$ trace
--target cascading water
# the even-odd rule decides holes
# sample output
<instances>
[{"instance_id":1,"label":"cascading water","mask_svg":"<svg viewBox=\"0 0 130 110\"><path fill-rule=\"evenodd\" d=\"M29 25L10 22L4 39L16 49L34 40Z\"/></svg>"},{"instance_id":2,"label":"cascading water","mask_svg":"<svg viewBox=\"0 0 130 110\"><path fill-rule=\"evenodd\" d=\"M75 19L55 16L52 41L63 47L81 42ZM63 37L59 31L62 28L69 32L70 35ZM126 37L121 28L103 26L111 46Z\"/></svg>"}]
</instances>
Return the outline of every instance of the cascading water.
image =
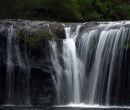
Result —
<instances>
[{"instance_id":1,"label":"cascading water","mask_svg":"<svg viewBox=\"0 0 130 110\"><path fill-rule=\"evenodd\" d=\"M122 71L123 57L125 51L125 47L128 40L129 34L129 28L125 27L125 25L114 25L110 26L103 27L105 28L103 29L94 29L90 31L86 32L84 32L79 41L77 41L79 45L78 48L79 52L79 56L84 63L86 67L86 73L88 81L88 85L86 93L86 103L89 104L101 104L105 102L108 106L110 103L110 99L111 99L113 95L115 99L116 100L116 95L118 91L119 88L114 88L114 83L119 86L118 84L118 80L120 80L121 75ZM117 74L116 78L114 79L113 79L116 74ZM116 101L114 103L114 101L111 103L116 104ZM101 28L101 26L98 27Z\"/></svg>"},{"instance_id":2,"label":"cascading water","mask_svg":"<svg viewBox=\"0 0 130 110\"><path fill-rule=\"evenodd\" d=\"M56 42L52 44L52 41L50 44L51 49L52 47L51 59L55 74L53 74L53 80L54 80L57 93L57 102L58 104L73 103L77 104L81 102L81 90L82 82L80 82L80 80L83 76L83 74L81 74L81 72L83 69L82 70L80 69L84 67L81 67L82 63L80 61L77 56L77 52L76 47L75 40L79 33L79 28L80 30L81 25L79 25L75 28L76 27L65 27L66 39L63 40L63 51L62 56L63 64L61 67L58 61L57 51ZM80 66L81 68L78 67ZM60 66L60 69L57 68L59 68Z\"/></svg>"},{"instance_id":3,"label":"cascading water","mask_svg":"<svg viewBox=\"0 0 130 110\"><path fill-rule=\"evenodd\" d=\"M60 64L58 60L58 56L57 45L55 41L49 41L49 42L51 49L51 59L53 67L52 78L54 82L55 88L56 86L57 103L60 103L61 99L60 101L61 93L62 92L61 89L62 83L59 83L63 80L61 80L62 66L61 68Z\"/></svg>"},{"instance_id":4,"label":"cascading water","mask_svg":"<svg viewBox=\"0 0 130 110\"><path fill-rule=\"evenodd\" d=\"M12 102L14 95L14 89L13 91L14 86L14 82L13 78L14 80L13 75L14 77L13 73L14 69L13 71L14 67L14 65L12 61L12 38L14 33L13 26L11 26L8 30L7 46L7 79L6 79L7 81L6 85L7 84L6 88L7 86L7 104L14 104L13 100Z\"/></svg>"},{"instance_id":5,"label":"cascading water","mask_svg":"<svg viewBox=\"0 0 130 110\"><path fill-rule=\"evenodd\" d=\"M71 35L71 27L67 27L65 28L66 38L67 39L63 40L63 60L64 64L63 65L64 71L64 75L66 82L66 86L68 87L66 87L68 94L67 93L68 101L70 101L70 103L80 103L80 86L79 77L78 62L76 50L76 46L75 43L74 38L76 38L78 34L80 26L78 26L75 32L76 33Z\"/></svg>"},{"instance_id":6,"label":"cascading water","mask_svg":"<svg viewBox=\"0 0 130 110\"><path fill-rule=\"evenodd\" d=\"M56 46L56 42L52 41L50 41L51 53L51 60L53 68L52 76L55 83L54 84L56 88L57 98L57 104L63 105L72 103L75 104L80 104L82 103L90 105L100 104L107 105L113 104L114 106L117 102L119 97L124 97L119 94L125 94L123 90L122 91L120 86L123 75L123 67L125 56L127 49L126 51L126 46L129 41L130 31L130 29L128 25L123 23L113 23L111 24L107 24L101 25L90 29L86 29L82 30L79 34L79 32L81 25L77 25L75 29L73 26L72 26L64 28L66 35L66 39L63 40L63 45L62 50L63 50L61 54L62 57L59 56L58 47Z\"/></svg>"},{"instance_id":7,"label":"cascading water","mask_svg":"<svg viewBox=\"0 0 130 110\"><path fill-rule=\"evenodd\" d=\"M10 26L8 30L7 47L7 75L6 84L7 90L6 88L7 100L7 105L30 105L29 98L29 68L28 64L26 50L25 53L25 62L24 61L21 56L19 45L19 37L16 33L14 28L12 27L14 26ZM25 63L26 62L26 65Z\"/></svg>"}]
</instances>

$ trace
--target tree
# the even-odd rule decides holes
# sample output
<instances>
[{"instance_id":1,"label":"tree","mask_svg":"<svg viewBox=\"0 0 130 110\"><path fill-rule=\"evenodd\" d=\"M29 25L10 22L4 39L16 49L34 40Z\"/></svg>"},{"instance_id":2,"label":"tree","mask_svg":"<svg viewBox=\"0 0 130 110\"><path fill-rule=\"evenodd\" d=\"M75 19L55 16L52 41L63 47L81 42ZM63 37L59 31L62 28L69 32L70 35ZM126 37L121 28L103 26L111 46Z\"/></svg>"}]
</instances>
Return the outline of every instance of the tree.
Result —
<instances>
[{"instance_id":1,"label":"tree","mask_svg":"<svg viewBox=\"0 0 130 110\"><path fill-rule=\"evenodd\" d=\"M98 10L97 4L97 0L78 0L78 1L80 8L81 13L84 18L85 21L89 21L96 20L97 21L98 20L102 20L102 16L99 12L98 14L97 8Z\"/></svg>"},{"instance_id":2,"label":"tree","mask_svg":"<svg viewBox=\"0 0 130 110\"><path fill-rule=\"evenodd\" d=\"M130 0L0 0L0 6L1 8L0 13L0 17L3 18L14 18L29 19L48 20L59 21L68 22L89 21L113 20L119 20L130 19Z\"/></svg>"},{"instance_id":3,"label":"tree","mask_svg":"<svg viewBox=\"0 0 130 110\"><path fill-rule=\"evenodd\" d=\"M39 7L37 7L36 11L37 11L40 16L41 14L41 18L42 17L49 20L52 19L50 20L66 21L81 21L83 19L79 10L79 6L78 5L77 0L38 0L39 4L40 3Z\"/></svg>"}]
</instances>

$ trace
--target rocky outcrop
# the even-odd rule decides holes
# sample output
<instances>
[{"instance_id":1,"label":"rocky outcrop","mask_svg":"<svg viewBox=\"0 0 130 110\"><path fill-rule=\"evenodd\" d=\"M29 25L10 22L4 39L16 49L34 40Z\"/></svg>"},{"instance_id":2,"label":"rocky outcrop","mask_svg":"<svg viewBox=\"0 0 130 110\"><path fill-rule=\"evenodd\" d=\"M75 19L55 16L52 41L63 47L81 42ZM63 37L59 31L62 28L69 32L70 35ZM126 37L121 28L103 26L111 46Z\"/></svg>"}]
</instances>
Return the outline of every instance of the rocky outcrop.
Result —
<instances>
[{"instance_id":1,"label":"rocky outcrop","mask_svg":"<svg viewBox=\"0 0 130 110\"><path fill-rule=\"evenodd\" d=\"M30 66L30 76L29 80L30 86L29 92L30 90L30 99L31 105L39 106L42 105L52 105L55 99L55 95L53 83L51 76L51 68L49 56L49 49L48 40L52 40L53 39L57 40L57 42L60 42L60 39L64 39L65 37L63 25L59 23L55 23L40 21L32 21L14 20L0 20L0 105L5 105L6 103L6 74L7 50L7 42L8 30L9 26L13 25L15 30L17 34L20 38L20 45L19 43L22 58L25 60L25 54L26 52L29 68Z\"/></svg>"}]
</instances>

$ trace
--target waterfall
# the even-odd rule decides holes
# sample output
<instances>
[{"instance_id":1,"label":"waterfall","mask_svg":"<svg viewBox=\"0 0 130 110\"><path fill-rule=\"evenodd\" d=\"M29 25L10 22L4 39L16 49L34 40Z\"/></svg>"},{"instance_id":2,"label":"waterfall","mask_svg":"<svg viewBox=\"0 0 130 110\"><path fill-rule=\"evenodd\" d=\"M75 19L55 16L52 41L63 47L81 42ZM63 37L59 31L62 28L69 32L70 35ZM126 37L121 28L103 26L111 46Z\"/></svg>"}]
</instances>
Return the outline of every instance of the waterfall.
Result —
<instances>
[{"instance_id":1,"label":"waterfall","mask_svg":"<svg viewBox=\"0 0 130 110\"><path fill-rule=\"evenodd\" d=\"M129 28L126 26L122 24L118 25L111 25L107 26L107 25L104 27L100 26L92 30L83 32L83 33L79 39L78 44L78 50L79 56L86 68L86 73L88 81L86 93L86 99L85 103L93 105L94 104L101 104L105 102L106 105L109 105L111 103L110 99L114 97L111 96L115 96L115 99L113 103L116 104L116 93L118 92L118 88L114 88L114 86L119 85L118 84L118 80L120 80L121 75L122 71L123 57L125 50L126 43L128 42L129 32ZM112 79L116 76L114 75L117 75L115 79Z\"/></svg>"},{"instance_id":2,"label":"waterfall","mask_svg":"<svg viewBox=\"0 0 130 110\"><path fill-rule=\"evenodd\" d=\"M63 67L64 71L64 75L66 82L66 86L67 86L66 88L68 92L67 95L68 93L67 98L68 96L68 101L70 101L70 103L80 103L80 83L79 79L80 75L78 65L78 61L76 49L75 41L74 39L78 36L80 27L82 26L78 25L74 31L70 29L74 29L71 27L65 27L66 38L67 39L63 40L63 63L64 61Z\"/></svg>"},{"instance_id":3,"label":"waterfall","mask_svg":"<svg viewBox=\"0 0 130 110\"><path fill-rule=\"evenodd\" d=\"M65 33L66 35L66 39L63 39L62 52L60 53L57 46L56 42L52 41L50 42L51 52L51 60L53 69L52 74L57 95L57 104L61 105L73 103L74 104L80 104L82 103L90 105L101 104L109 105L111 104L116 105L117 102L121 92L125 93L124 92L120 87L121 81L123 74L123 66L125 57L126 51L126 46L129 41L130 31L130 29L128 25L124 23L113 23L109 24L103 24L93 28L87 29L80 31L81 27L85 24L74 26L64 26Z\"/></svg>"},{"instance_id":4,"label":"waterfall","mask_svg":"<svg viewBox=\"0 0 130 110\"><path fill-rule=\"evenodd\" d=\"M7 80L6 78L7 81L6 86L7 84L6 88L7 86L7 104L14 104L13 100L14 96L14 89L13 91L14 85L14 79L13 81L14 77L14 72L13 68L14 70L14 65L12 61L12 39L14 34L14 30L12 25L8 30L7 46Z\"/></svg>"},{"instance_id":5,"label":"waterfall","mask_svg":"<svg viewBox=\"0 0 130 110\"><path fill-rule=\"evenodd\" d=\"M53 79L56 90L57 99L57 103L60 103L61 102L60 97L61 99L61 92L64 92L62 91L61 91L61 87L62 85L61 80L62 82L61 78L62 68L60 65L59 61L57 60L59 60L58 55L57 45L55 41L49 41L49 42L51 49L51 59L53 67L52 78Z\"/></svg>"},{"instance_id":6,"label":"waterfall","mask_svg":"<svg viewBox=\"0 0 130 110\"><path fill-rule=\"evenodd\" d=\"M15 29L14 29L13 25L8 28L7 46L7 72L6 87L7 101L7 105L28 105L30 104L29 99L29 68L28 64L26 50L25 53L25 62L22 58L20 50L19 43L20 38L19 37L16 33ZM25 63L26 61L26 65Z\"/></svg>"},{"instance_id":7,"label":"waterfall","mask_svg":"<svg viewBox=\"0 0 130 110\"><path fill-rule=\"evenodd\" d=\"M66 27L64 28L66 36L66 39L63 40L63 47L62 57L63 65L60 66L60 63L58 61L57 51L56 42L55 43L50 42L50 46L52 50L51 53L51 59L53 67L54 73L56 73L52 75L54 80L57 93L58 94L57 99L57 103L60 104L70 103L74 103L76 104L81 102L81 88L82 82L80 82L80 78L84 77L83 76L80 71L79 68L82 64L81 65L80 59L78 59L77 55L76 44L75 40L79 33L79 28L80 30L81 25L79 25L75 27ZM58 69L59 68L61 69Z\"/></svg>"}]
</instances>

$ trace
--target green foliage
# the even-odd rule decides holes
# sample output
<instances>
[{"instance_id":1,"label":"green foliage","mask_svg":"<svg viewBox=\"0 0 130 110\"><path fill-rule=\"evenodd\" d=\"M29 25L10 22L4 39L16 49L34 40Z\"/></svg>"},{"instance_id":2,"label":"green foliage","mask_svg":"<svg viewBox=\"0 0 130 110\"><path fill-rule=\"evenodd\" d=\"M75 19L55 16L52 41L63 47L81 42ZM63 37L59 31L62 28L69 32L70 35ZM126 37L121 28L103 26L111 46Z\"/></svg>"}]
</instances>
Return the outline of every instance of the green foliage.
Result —
<instances>
[{"instance_id":1,"label":"green foliage","mask_svg":"<svg viewBox=\"0 0 130 110\"><path fill-rule=\"evenodd\" d=\"M83 20L83 19L79 10L79 9L78 5L77 0L40 0L40 4L41 3L35 10L35 13L39 15L38 16L48 20L66 21L79 21Z\"/></svg>"},{"instance_id":2,"label":"green foliage","mask_svg":"<svg viewBox=\"0 0 130 110\"><path fill-rule=\"evenodd\" d=\"M106 20L129 20L130 18L130 0L0 0L0 8L1 6L0 14L0 18L15 18L30 19L49 20L57 21L70 22L90 21L97 20L95 21Z\"/></svg>"},{"instance_id":3,"label":"green foliage","mask_svg":"<svg viewBox=\"0 0 130 110\"><path fill-rule=\"evenodd\" d=\"M58 41L59 40L57 36L53 34L52 36L49 32L45 31L39 31L31 33L29 33L25 30L21 30L19 33L21 40L23 41L28 45L32 47L34 46L39 47L43 47L47 45L48 44L48 40L53 40Z\"/></svg>"},{"instance_id":4,"label":"green foliage","mask_svg":"<svg viewBox=\"0 0 130 110\"><path fill-rule=\"evenodd\" d=\"M130 49L130 43L129 41L125 47L125 49Z\"/></svg>"}]
</instances>

